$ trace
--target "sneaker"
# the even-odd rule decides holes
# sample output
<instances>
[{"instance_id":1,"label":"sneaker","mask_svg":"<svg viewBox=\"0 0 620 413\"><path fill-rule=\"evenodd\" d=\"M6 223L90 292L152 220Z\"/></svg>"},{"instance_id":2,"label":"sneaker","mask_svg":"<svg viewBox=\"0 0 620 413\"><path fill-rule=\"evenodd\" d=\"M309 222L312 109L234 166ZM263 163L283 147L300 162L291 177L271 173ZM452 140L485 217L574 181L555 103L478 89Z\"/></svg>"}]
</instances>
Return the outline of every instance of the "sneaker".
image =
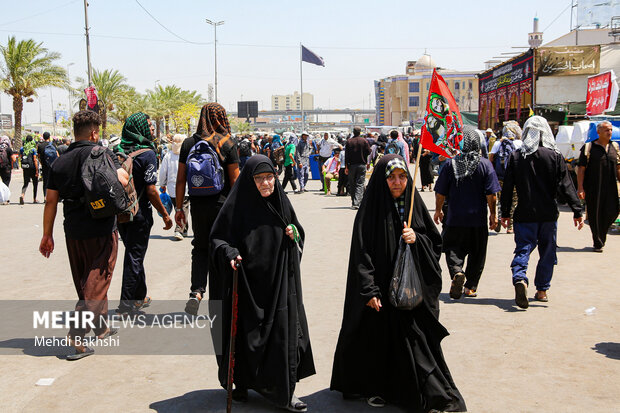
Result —
<instances>
[{"instance_id":1,"label":"sneaker","mask_svg":"<svg viewBox=\"0 0 620 413\"><path fill-rule=\"evenodd\" d=\"M463 293L463 288L465 280L465 274L459 271L454 277L452 281L450 290L449 294L452 299L460 299Z\"/></svg>"},{"instance_id":2,"label":"sneaker","mask_svg":"<svg viewBox=\"0 0 620 413\"><path fill-rule=\"evenodd\" d=\"M177 231L175 231L174 234L174 239L179 241L184 239L184 238L181 232Z\"/></svg>"},{"instance_id":3,"label":"sneaker","mask_svg":"<svg viewBox=\"0 0 620 413\"><path fill-rule=\"evenodd\" d=\"M369 405L372 407L384 407L386 403L384 399L383 399L379 396L372 396L374 397L369 397L367 400L368 405Z\"/></svg>"},{"instance_id":4,"label":"sneaker","mask_svg":"<svg viewBox=\"0 0 620 413\"><path fill-rule=\"evenodd\" d=\"M527 297L527 285L525 281L519 281L514 285L515 289L515 301L518 307L525 309L529 308L529 303Z\"/></svg>"},{"instance_id":5,"label":"sneaker","mask_svg":"<svg viewBox=\"0 0 620 413\"><path fill-rule=\"evenodd\" d=\"M147 296L144 300L139 300L135 302L135 309L138 310L145 308L150 306L151 302L152 302L151 297Z\"/></svg>"},{"instance_id":6,"label":"sneaker","mask_svg":"<svg viewBox=\"0 0 620 413\"><path fill-rule=\"evenodd\" d=\"M200 293L198 292L192 292L191 294L190 292L190 297L186 304L185 308L185 312L191 315L197 316L198 315L198 311L202 297Z\"/></svg>"}]
</instances>

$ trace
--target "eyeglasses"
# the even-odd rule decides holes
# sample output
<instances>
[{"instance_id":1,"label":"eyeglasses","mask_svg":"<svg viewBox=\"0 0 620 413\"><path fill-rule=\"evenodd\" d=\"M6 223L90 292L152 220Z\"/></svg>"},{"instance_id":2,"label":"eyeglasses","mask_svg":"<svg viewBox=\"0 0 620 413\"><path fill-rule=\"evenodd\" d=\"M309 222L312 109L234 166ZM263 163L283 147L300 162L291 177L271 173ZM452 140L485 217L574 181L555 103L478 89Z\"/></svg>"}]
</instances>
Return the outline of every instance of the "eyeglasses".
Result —
<instances>
[{"instance_id":1,"label":"eyeglasses","mask_svg":"<svg viewBox=\"0 0 620 413\"><path fill-rule=\"evenodd\" d=\"M271 174L263 176L258 176L258 175L253 177L255 183L260 184L267 181L269 182L274 180L275 179L275 175Z\"/></svg>"}]
</instances>

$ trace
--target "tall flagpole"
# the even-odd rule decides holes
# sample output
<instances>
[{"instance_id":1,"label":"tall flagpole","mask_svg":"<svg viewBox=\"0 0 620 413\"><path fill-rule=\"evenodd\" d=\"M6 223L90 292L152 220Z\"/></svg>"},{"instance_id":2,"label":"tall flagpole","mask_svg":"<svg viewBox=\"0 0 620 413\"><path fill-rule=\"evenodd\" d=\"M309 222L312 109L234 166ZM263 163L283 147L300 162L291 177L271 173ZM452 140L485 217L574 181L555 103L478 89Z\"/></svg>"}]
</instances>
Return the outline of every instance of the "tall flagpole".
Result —
<instances>
[{"instance_id":1,"label":"tall flagpole","mask_svg":"<svg viewBox=\"0 0 620 413\"><path fill-rule=\"evenodd\" d=\"M302 46L300 42L300 88L301 90L300 103L302 122L302 133L305 129L305 118L304 114L303 93L303 59Z\"/></svg>"}]
</instances>

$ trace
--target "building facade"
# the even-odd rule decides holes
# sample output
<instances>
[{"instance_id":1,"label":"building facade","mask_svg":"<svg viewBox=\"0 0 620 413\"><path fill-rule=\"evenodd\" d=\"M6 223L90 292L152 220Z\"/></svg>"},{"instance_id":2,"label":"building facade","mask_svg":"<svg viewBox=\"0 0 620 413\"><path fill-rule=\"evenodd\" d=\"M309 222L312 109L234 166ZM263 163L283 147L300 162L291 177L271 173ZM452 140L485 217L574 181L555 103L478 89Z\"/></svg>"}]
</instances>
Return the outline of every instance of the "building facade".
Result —
<instances>
[{"instance_id":1,"label":"building facade","mask_svg":"<svg viewBox=\"0 0 620 413\"><path fill-rule=\"evenodd\" d=\"M292 95L272 95L271 100L271 110L301 110L301 96L299 92L295 91ZM303 109L306 110L310 109L314 109L314 98L312 94L308 93L303 93Z\"/></svg>"},{"instance_id":2,"label":"building facade","mask_svg":"<svg viewBox=\"0 0 620 413\"><path fill-rule=\"evenodd\" d=\"M375 82L376 113L377 125L391 125L398 126L404 123L421 122L425 116L426 106L433 70L437 67L430 55L426 54L416 61L408 61L405 75L390 76ZM450 70L438 68L438 72L444 78L458 105L460 110L466 112L478 112L478 85L477 72L467 72Z\"/></svg>"}]
</instances>

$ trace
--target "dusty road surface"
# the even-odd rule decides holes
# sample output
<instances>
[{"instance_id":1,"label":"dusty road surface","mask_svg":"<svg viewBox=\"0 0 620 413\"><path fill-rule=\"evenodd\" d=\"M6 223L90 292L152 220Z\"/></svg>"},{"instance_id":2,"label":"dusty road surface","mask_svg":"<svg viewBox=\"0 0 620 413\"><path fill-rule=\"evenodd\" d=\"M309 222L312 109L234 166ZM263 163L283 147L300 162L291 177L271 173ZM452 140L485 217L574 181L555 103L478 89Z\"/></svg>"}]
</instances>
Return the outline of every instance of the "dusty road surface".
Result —
<instances>
[{"instance_id":1,"label":"dusty road surface","mask_svg":"<svg viewBox=\"0 0 620 413\"><path fill-rule=\"evenodd\" d=\"M591 253L591 236L587 226L580 232L572 227L572 213L564 211L560 215L558 237L558 263L549 293L549 303L533 303L526 312L515 307L509 267L514 246L513 235L491 233L488 247L487 264L479 286L478 297L453 301L448 297L449 281L443 256L443 288L440 320L452 334L443 341L443 350L454 378L471 412L570 412L619 411L620 385L620 238L616 232L609 236L605 253ZM211 355L96 355L71 363L62 358L71 351L66 348L58 354L42 355L25 349L32 338L5 336L0 343L0 411L55 412L79 411L100 412L224 412L226 394L217 383L215 357ZM302 262L303 287L317 374L299 383L296 392L314 412L369 412L375 410L360 401L343 401L341 394L329 391L332 361L341 321L351 230L355 213L346 197L325 197L318 192L319 184L313 181L307 194L289 195L306 232L306 246ZM10 187L13 193L11 206L0 206L1 229L0 234L0 302L10 300L75 300L62 228L61 210L55 225L56 252L47 260L37 252L42 230L43 205L33 205L30 187L23 206L18 205L21 176L20 172L15 174ZM170 239L172 232L162 230L161 219L156 216L146 260L148 294L155 300L185 300L188 294L191 238L176 243ZM280 411L252 392L248 404L234 406L235 412L259 412ZM118 299L120 294L123 248L121 243L118 261L109 293L110 299ZM421 196L431 211L434 207L434 195L425 191ZM54 378L48 387L34 385L40 378ZM401 410L387 405L383 412L397 412ZM6 310L1 317L7 321L12 315ZM586 315L585 309L596 307L592 315ZM532 280L535 266L531 264L529 273Z\"/></svg>"}]
</instances>

